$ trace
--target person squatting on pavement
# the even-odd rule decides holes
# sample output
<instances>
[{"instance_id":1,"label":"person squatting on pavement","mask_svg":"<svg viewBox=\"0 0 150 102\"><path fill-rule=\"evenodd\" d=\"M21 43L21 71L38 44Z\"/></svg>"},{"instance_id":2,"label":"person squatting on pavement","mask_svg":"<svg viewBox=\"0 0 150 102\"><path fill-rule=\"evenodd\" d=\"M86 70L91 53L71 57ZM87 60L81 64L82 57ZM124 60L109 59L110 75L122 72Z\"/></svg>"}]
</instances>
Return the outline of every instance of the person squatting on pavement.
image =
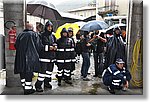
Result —
<instances>
[{"instance_id":1,"label":"person squatting on pavement","mask_svg":"<svg viewBox=\"0 0 150 102\"><path fill-rule=\"evenodd\" d=\"M75 53L74 46L75 46L72 39L68 37L68 31L64 28L63 28L60 34L61 34L61 39L60 37L57 41L57 45L56 60L56 64L58 67L58 71L56 76L58 79L58 86L61 86L61 83L62 77L67 84L72 84L72 82L68 79L71 79L71 72L72 62L73 64L76 60L75 59Z\"/></svg>"},{"instance_id":2,"label":"person squatting on pavement","mask_svg":"<svg viewBox=\"0 0 150 102\"><path fill-rule=\"evenodd\" d=\"M35 84L36 91L39 92L43 92L43 90L41 86L42 86L42 85L44 81L44 87L51 88L52 88L52 85L50 84L51 80L51 77L54 66L55 54L56 48L57 50L56 40L55 36L52 34L53 30L53 24L49 21L47 21L45 25L45 27L44 31L41 35L41 40L42 44L46 47L45 48L43 51L42 49L39 55L40 57L39 61L40 60L41 67L38 73L38 78Z\"/></svg>"},{"instance_id":3,"label":"person squatting on pavement","mask_svg":"<svg viewBox=\"0 0 150 102\"><path fill-rule=\"evenodd\" d=\"M122 59L119 58L116 60L116 64L111 64L108 68L103 71L102 78L104 85L106 85L108 89L109 92L113 94L115 94L114 88L115 89L122 89L124 92L129 86L129 82L131 79L131 75L129 71L124 67L124 61Z\"/></svg>"},{"instance_id":4,"label":"person squatting on pavement","mask_svg":"<svg viewBox=\"0 0 150 102\"><path fill-rule=\"evenodd\" d=\"M35 91L32 86L32 82L33 72L38 72L39 68L40 68L39 57L39 53L41 49L45 49L44 48L41 43L38 34L33 31L33 25L32 25L28 23L26 25L26 29L21 33L18 35L15 43L16 53L15 60L14 73L16 74L20 74L21 81L24 91L24 93L25 95L34 93Z\"/></svg>"}]
</instances>

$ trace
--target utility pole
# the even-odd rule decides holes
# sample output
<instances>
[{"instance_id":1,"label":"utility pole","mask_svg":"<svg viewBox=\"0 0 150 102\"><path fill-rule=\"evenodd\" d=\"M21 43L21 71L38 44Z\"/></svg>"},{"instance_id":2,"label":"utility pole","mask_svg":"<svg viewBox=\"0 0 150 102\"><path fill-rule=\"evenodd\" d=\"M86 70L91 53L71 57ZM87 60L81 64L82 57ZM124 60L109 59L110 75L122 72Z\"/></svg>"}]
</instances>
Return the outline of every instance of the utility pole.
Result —
<instances>
[{"instance_id":1,"label":"utility pole","mask_svg":"<svg viewBox=\"0 0 150 102\"><path fill-rule=\"evenodd\" d=\"M128 29L127 36L128 34L127 49L127 67L131 72L132 76L131 85L133 87L143 87L143 53L142 55L143 49L143 42L142 44L143 40L143 1L141 0L130 0L129 8ZM136 47L135 44L140 40L141 40L140 43L141 41L140 45L140 49L137 48L135 51L136 52L133 52ZM138 59L136 62L137 57Z\"/></svg>"},{"instance_id":2,"label":"utility pole","mask_svg":"<svg viewBox=\"0 0 150 102\"><path fill-rule=\"evenodd\" d=\"M23 0L3 0L4 6L4 23L11 21L15 22L17 30L17 34L21 33L22 32L24 28L25 18L25 6L24 2L26 1ZM19 75L15 75L14 72L14 67L15 57L15 53L16 51L15 50L11 50L9 49L8 32L9 28L8 30L5 26L4 32L5 34L5 50L6 66L6 86L21 86L20 79ZM11 22L10 24L9 22L7 26L12 26Z\"/></svg>"}]
</instances>

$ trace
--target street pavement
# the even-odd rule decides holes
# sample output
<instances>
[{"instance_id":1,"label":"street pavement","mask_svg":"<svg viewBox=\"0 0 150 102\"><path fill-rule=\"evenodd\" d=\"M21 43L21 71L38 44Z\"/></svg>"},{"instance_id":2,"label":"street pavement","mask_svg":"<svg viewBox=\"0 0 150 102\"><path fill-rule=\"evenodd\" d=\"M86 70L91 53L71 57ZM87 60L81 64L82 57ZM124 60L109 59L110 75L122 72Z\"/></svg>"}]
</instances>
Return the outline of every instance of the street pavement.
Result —
<instances>
[{"instance_id":1,"label":"street pavement","mask_svg":"<svg viewBox=\"0 0 150 102\"><path fill-rule=\"evenodd\" d=\"M82 63L82 58L80 58L80 62L76 64L76 70L74 71L74 75L72 76L72 80L73 84L71 85L67 84L63 81L62 80L62 85L60 86L57 85L58 82L55 76L57 71L57 66L55 66L53 71L52 78L53 79L51 83L52 85L52 89L45 88L44 91L45 92L36 92L32 95L112 95L107 91L107 87L103 85L102 80L101 78L97 78L93 77L94 73L93 57L91 55L91 65L89 69L89 73L88 78L91 80L89 81L83 81L81 77L80 79L80 71ZM2 82L3 80L3 85L1 85L0 93L3 95L23 95L23 91L22 87L8 87L4 86L5 82L4 83L5 79L0 79ZM143 89L141 88L130 88L126 91L118 90L114 90L116 91L116 95L142 95L143 93ZM37 77L35 77L33 78L33 82L32 84L34 85L36 81ZM37 74L34 75L37 76Z\"/></svg>"}]
</instances>

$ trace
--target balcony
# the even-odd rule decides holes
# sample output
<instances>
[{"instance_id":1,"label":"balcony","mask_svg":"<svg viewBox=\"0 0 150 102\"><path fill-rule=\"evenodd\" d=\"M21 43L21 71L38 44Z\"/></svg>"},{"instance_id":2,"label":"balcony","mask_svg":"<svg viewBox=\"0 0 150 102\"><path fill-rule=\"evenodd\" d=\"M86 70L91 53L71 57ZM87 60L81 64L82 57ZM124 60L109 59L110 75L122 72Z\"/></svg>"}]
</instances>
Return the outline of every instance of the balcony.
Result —
<instances>
[{"instance_id":1,"label":"balcony","mask_svg":"<svg viewBox=\"0 0 150 102\"><path fill-rule=\"evenodd\" d=\"M119 5L112 5L108 6L100 7L98 9L98 15L102 16L102 17L106 16L106 14L110 13L114 15L114 16L118 14L118 9Z\"/></svg>"}]
</instances>

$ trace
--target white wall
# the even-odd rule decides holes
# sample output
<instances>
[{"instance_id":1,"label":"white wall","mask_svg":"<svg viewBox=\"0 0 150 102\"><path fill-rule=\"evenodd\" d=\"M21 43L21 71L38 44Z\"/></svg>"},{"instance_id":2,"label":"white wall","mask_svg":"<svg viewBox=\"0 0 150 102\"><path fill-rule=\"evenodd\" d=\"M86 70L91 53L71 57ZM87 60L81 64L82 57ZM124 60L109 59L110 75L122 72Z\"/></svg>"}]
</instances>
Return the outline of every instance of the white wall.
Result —
<instances>
[{"instance_id":1,"label":"white wall","mask_svg":"<svg viewBox=\"0 0 150 102\"><path fill-rule=\"evenodd\" d=\"M4 62L3 64L4 60L4 48L3 44L4 30L4 24L3 11L3 4L1 0L0 2L0 71L3 67L4 69Z\"/></svg>"},{"instance_id":2,"label":"white wall","mask_svg":"<svg viewBox=\"0 0 150 102\"><path fill-rule=\"evenodd\" d=\"M128 6L129 0L116 0L117 5L119 5L118 10L119 10L118 15L121 16L127 16L128 12Z\"/></svg>"},{"instance_id":3,"label":"white wall","mask_svg":"<svg viewBox=\"0 0 150 102\"><path fill-rule=\"evenodd\" d=\"M36 22L40 22L40 18L38 17L27 15L27 22L28 20L30 24L33 24L34 30L35 32L36 30ZM43 23L43 18L42 21Z\"/></svg>"},{"instance_id":4,"label":"white wall","mask_svg":"<svg viewBox=\"0 0 150 102\"><path fill-rule=\"evenodd\" d=\"M0 34L4 35L4 19L3 16L4 18L3 13L3 4L0 0Z\"/></svg>"},{"instance_id":5,"label":"white wall","mask_svg":"<svg viewBox=\"0 0 150 102\"><path fill-rule=\"evenodd\" d=\"M81 11L78 11L70 12L75 15L79 16L83 15L82 16L87 18L88 17L96 15L96 11L94 10L85 10ZM91 14L91 12L92 12L92 13Z\"/></svg>"},{"instance_id":6,"label":"white wall","mask_svg":"<svg viewBox=\"0 0 150 102\"><path fill-rule=\"evenodd\" d=\"M103 20L101 16L98 15L98 8L101 7L105 6L105 0L96 0L96 20Z\"/></svg>"}]
</instances>

